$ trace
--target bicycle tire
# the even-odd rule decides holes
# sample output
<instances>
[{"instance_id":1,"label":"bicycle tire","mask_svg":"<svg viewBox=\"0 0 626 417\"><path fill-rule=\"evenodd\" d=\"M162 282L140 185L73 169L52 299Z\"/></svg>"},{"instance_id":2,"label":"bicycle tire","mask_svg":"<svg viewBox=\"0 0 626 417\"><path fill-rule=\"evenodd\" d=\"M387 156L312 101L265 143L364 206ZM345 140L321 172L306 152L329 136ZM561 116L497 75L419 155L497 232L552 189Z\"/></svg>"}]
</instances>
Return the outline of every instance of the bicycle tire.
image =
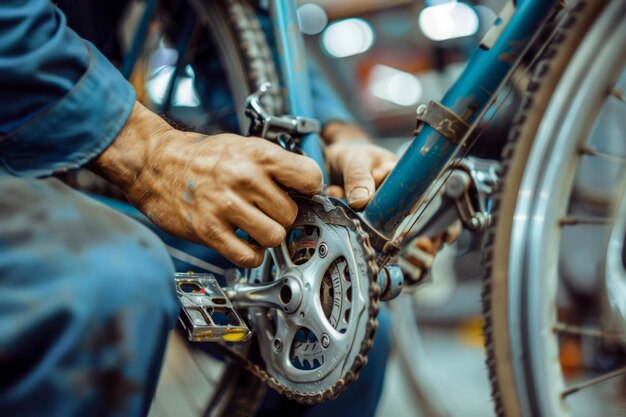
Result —
<instances>
[{"instance_id":1,"label":"bicycle tire","mask_svg":"<svg viewBox=\"0 0 626 417\"><path fill-rule=\"evenodd\" d=\"M263 84L268 81L272 83L270 90L262 99L262 103L269 112L275 114L283 114L285 109L280 87L279 78L269 45L253 7L248 0L205 1L188 0L189 5L198 16L218 55L225 72L233 103L236 110L240 134L247 134L248 120L244 114L246 98ZM213 390L202 413L205 417L245 417L254 415L260 406L266 387L260 380L252 376L236 361L226 358L221 376L212 384L207 378L208 385L204 388ZM217 366L215 362L205 355L198 356L198 352L188 345L185 354L197 361L212 362L212 366ZM189 393L181 392L181 397L189 397ZM244 349L251 351L249 342ZM156 411L152 415L163 414ZM201 369L202 364L195 363ZM199 390L197 386L190 390ZM179 391L185 391L184 386Z\"/></svg>"},{"instance_id":2,"label":"bicycle tire","mask_svg":"<svg viewBox=\"0 0 626 417\"><path fill-rule=\"evenodd\" d=\"M535 137L542 124L544 114L559 83L578 47L582 43L592 24L609 1L580 0L567 11L567 15L541 57L517 115L514 120L502 154L502 185L494 197L492 223L487 233L484 260L486 272L483 282L482 296L487 364L496 414L500 417L540 416L529 382L516 366L527 359L514 344L511 335L516 330L509 303L510 297L524 297L524 294L513 294L509 279L509 254L516 207L523 178L527 168Z\"/></svg>"},{"instance_id":3,"label":"bicycle tire","mask_svg":"<svg viewBox=\"0 0 626 417\"><path fill-rule=\"evenodd\" d=\"M256 12L248 0L231 0L215 1L187 0L194 10L205 24L206 29L216 48L221 62L226 73L229 86L237 113L241 135L247 133L248 120L244 113L246 98L252 93L256 91L266 82L273 84L267 94L262 97L262 103L270 114L275 114L279 115L285 113L285 105L281 92L279 76L270 47L257 17Z\"/></svg>"}]
</instances>

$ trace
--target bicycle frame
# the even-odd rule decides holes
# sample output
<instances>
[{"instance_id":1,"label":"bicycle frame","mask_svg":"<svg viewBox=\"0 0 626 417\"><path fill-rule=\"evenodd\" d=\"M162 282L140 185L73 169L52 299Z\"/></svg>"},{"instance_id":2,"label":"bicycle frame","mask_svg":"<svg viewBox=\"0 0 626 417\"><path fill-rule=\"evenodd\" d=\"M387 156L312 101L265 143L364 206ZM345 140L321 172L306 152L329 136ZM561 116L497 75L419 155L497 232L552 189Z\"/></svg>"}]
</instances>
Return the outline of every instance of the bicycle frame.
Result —
<instances>
[{"instance_id":1,"label":"bicycle frame","mask_svg":"<svg viewBox=\"0 0 626 417\"><path fill-rule=\"evenodd\" d=\"M470 125L479 120L482 114L492 103L495 98L495 93L511 74L533 36L551 14L559 0L518 0L514 6L515 12L508 21L496 20L495 27L502 32L488 45L481 44L470 58L461 76L443 98L441 104L453 112ZM365 221L386 238L391 239L405 218L424 205L428 196L429 187L446 168L466 141L472 129L456 144L429 126L424 126L413 139L411 144L394 169L380 187L362 214ZM292 114L313 117L308 77L305 62L303 41L298 29L294 3L290 1L274 0L272 4L272 14L280 56L280 64ZM325 167L319 143L319 137L310 135L302 139L302 147L305 153L315 159L321 168Z\"/></svg>"}]
</instances>

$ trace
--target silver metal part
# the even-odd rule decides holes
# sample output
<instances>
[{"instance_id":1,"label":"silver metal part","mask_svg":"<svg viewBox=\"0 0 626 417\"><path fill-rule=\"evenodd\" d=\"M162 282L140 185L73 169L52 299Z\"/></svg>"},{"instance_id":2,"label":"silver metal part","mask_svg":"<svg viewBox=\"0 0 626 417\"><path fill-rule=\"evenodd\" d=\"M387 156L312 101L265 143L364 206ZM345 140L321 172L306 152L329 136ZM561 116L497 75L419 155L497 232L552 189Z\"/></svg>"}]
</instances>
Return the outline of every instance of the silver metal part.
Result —
<instances>
[{"instance_id":1,"label":"silver metal part","mask_svg":"<svg viewBox=\"0 0 626 417\"><path fill-rule=\"evenodd\" d=\"M294 198L299 206L298 218L289 229L286 241L281 246L268 250L263 266L248 272L248 285L270 285L290 280L303 290L301 301L295 309L287 311L283 309L255 307L249 309L249 317L258 338L262 357L269 375L293 394L298 393L298 400L308 402L320 394L333 396L355 376L354 369L364 364L363 348L369 349L365 342L373 333L371 312L377 311L377 306L371 306L373 265L374 253L367 244L367 235L353 227L353 221L338 207L325 197L316 196L312 198Z\"/></svg>"},{"instance_id":2,"label":"silver metal part","mask_svg":"<svg viewBox=\"0 0 626 417\"><path fill-rule=\"evenodd\" d=\"M626 331L626 192L623 192L622 199L615 211L614 217L615 222L611 229L605 251L603 270L603 274L605 287L604 290L609 319L603 321L607 327L614 327L609 329L623 333ZM626 191L626 186L624 186L622 191Z\"/></svg>"},{"instance_id":3,"label":"silver metal part","mask_svg":"<svg viewBox=\"0 0 626 417\"><path fill-rule=\"evenodd\" d=\"M179 316L179 321L187 334L188 340L202 342L218 342L223 341L242 342L248 339L251 333L245 323L239 316L228 298L212 274L176 273L174 281L176 293L182 310Z\"/></svg>"},{"instance_id":4,"label":"silver metal part","mask_svg":"<svg viewBox=\"0 0 626 417\"><path fill-rule=\"evenodd\" d=\"M401 294L404 284L405 279L404 274L399 265L395 264L386 264L379 272L378 277L378 281L381 292L381 300L386 301L392 300Z\"/></svg>"},{"instance_id":5,"label":"silver metal part","mask_svg":"<svg viewBox=\"0 0 626 417\"><path fill-rule=\"evenodd\" d=\"M462 160L452 163L448 171L442 175L437 186L440 191L420 213L418 218L412 220L413 226L405 238L408 243L403 245L398 260L399 266L404 273L405 287L409 288L426 283L431 274L425 273L433 266L434 256L420 249L415 240L422 236L434 237L439 236L447 236L452 226L460 219L464 227L473 231L484 231L490 223L491 219L489 201L499 182L498 170L500 165L497 161L487 160L471 157L467 157ZM383 288L383 299L388 299Z\"/></svg>"},{"instance_id":6,"label":"silver metal part","mask_svg":"<svg viewBox=\"0 0 626 417\"><path fill-rule=\"evenodd\" d=\"M455 144L460 144L468 131L470 126L460 117L455 113L441 104L435 101L430 101L429 103L418 106L417 111L417 125L414 132L414 136L423 128L424 124L428 125Z\"/></svg>"},{"instance_id":7,"label":"silver metal part","mask_svg":"<svg viewBox=\"0 0 626 417\"><path fill-rule=\"evenodd\" d=\"M500 165L497 161L481 159L474 157L467 157L462 160L451 174L446 184L446 193L451 197L455 198L457 210L462 221L466 228L476 231L484 231L490 223L491 217L488 202L499 181L498 169Z\"/></svg>"},{"instance_id":8,"label":"silver metal part","mask_svg":"<svg viewBox=\"0 0 626 417\"><path fill-rule=\"evenodd\" d=\"M439 181L443 182L439 195L435 196L417 220L409 233L410 236L437 236L444 232L456 219L460 218L466 228L476 231L482 231L489 225L490 219L489 206L488 202L499 182L499 162L472 157L467 157L462 160L453 162L450 169L444 173Z\"/></svg>"},{"instance_id":9,"label":"silver metal part","mask_svg":"<svg viewBox=\"0 0 626 417\"><path fill-rule=\"evenodd\" d=\"M461 160L459 166L469 172L474 186L478 192L486 196L493 194L500 181L500 174L499 176L500 165L499 161L479 158L475 157L466 157Z\"/></svg>"},{"instance_id":10,"label":"silver metal part","mask_svg":"<svg viewBox=\"0 0 626 417\"><path fill-rule=\"evenodd\" d=\"M251 121L248 136L255 136L260 137L277 142L282 147L289 150L293 150L296 144L295 139L300 136L311 133L320 133L321 129L320 122L315 119L298 116L284 115L277 116L270 113L264 108L261 102L261 98L270 91L271 85L269 81L260 86L259 90L249 96L246 101L246 109L245 114Z\"/></svg>"},{"instance_id":11,"label":"silver metal part","mask_svg":"<svg viewBox=\"0 0 626 417\"><path fill-rule=\"evenodd\" d=\"M256 284L249 284L240 282L232 287L224 288L224 290L231 301L236 308L259 307L267 307L279 309L291 314L300 306L303 296L303 291L300 280L290 276L285 276L282 280Z\"/></svg>"},{"instance_id":12,"label":"silver metal part","mask_svg":"<svg viewBox=\"0 0 626 417\"><path fill-rule=\"evenodd\" d=\"M490 29L485 35L481 41L480 46L482 49L489 50L493 47L507 26L515 12L516 8L513 0L508 0L499 15L494 24Z\"/></svg>"}]
</instances>

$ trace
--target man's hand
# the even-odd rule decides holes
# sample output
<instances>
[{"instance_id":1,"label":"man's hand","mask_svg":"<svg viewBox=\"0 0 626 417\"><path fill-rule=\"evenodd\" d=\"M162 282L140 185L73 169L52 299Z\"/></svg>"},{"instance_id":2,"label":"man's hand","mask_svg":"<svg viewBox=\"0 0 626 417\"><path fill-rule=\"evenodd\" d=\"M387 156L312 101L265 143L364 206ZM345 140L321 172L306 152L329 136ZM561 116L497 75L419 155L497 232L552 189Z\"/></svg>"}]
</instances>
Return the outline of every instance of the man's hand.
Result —
<instances>
[{"instance_id":1,"label":"man's hand","mask_svg":"<svg viewBox=\"0 0 626 417\"><path fill-rule=\"evenodd\" d=\"M111 146L93 162L94 168L121 189L132 203L157 225L173 235L209 246L240 266L249 267L258 266L263 260L264 248L278 246L286 237L285 227L293 223L297 214L297 205L278 184L306 194L319 193L322 187L322 174L313 160L284 150L268 141L228 134L209 136L178 131L137 103L129 121ZM238 228L246 232L260 245L248 243L238 238L234 232Z\"/></svg>"},{"instance_id":2,"label":"man's hand","mask_svg":"<svg viewBox=\"0 0 626 417\"><path fill-rule=\"evenodd\" d=\"M355 126L345 123L334 122L324 129L324 137L330 144L326 150L326 158L330 168L332 185L327 189L327 194L340 198L347 197L348 204L355 209L361 209L369 202L375 190L379 186L396 164L398 159L393 153L369 142L367 135Z\"/></svg>"}]
</instances>

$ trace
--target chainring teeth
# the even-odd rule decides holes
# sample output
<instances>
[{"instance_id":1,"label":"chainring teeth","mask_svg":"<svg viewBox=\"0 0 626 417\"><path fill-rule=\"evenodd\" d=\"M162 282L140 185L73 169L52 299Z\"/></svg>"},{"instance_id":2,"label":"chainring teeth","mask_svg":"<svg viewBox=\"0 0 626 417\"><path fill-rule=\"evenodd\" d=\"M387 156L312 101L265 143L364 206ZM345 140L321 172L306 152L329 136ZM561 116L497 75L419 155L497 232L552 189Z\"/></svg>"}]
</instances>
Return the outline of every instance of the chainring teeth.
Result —
<instances>
[{"instance_id":1,"label":"chainring teeth","mask_svg":"<svg viewBox=\"0 0 626 417\"><path fill-rule=\"evenodd\" d=\"M317 320L326 320L327 324L338 332L346 335L347 350L340 349L335 352L321 347L320 335L302 325L303 320L286 320L292 325L306 328L315 337L315 341L307 340L296 342L295 335L284 349L289 349L287 365L295 368L282 370L281 366L272 361L271 334L258 332L262 358L265 363L268 386L291 399L301 403L314 404L334 398L351 382L357 379L359 372L367 362L367 353L372 348L374 334L378 327L377 317L379 291L376 278L375 254L369 243L369 238L362 228L359 220L348 216L341 207L334 206L327 198L316 196L314 200L297 198L300 208L298 217L288 232L287 244L290 258L295 255L298 260L296 268L306 268L309 260L318 252L320 243L325 239L341 237L347 239L344 243L349 250L344 250L333 259L329 258L319 282L317 302L320 308L316 310L320 316ZM335 216L340 216L341 223L326 223L320 216L321 208ZM266 315L252 312L250 318L254 327L265 328L263 319ZM302 367L299 371L310 373L299 377L299 383L287 377L298 370L292 359L297 359ZM310 237L316 233L306 232L306 227L317 228L317 247L313 248ZM301 241L290 240L291 231L298 229L307 233L300 233ZM309 392L321 383L325 388ZM282 313L274 315L276 321L282 319ZM256 275L279 279L268 274ZM339 236L335 228L345 231ZM348 291L355 291L359 293L348 295ZM261 319L255 323L255 316ZM307 379L309 375L314 379Z\"/></svg>"}]
</instances>

